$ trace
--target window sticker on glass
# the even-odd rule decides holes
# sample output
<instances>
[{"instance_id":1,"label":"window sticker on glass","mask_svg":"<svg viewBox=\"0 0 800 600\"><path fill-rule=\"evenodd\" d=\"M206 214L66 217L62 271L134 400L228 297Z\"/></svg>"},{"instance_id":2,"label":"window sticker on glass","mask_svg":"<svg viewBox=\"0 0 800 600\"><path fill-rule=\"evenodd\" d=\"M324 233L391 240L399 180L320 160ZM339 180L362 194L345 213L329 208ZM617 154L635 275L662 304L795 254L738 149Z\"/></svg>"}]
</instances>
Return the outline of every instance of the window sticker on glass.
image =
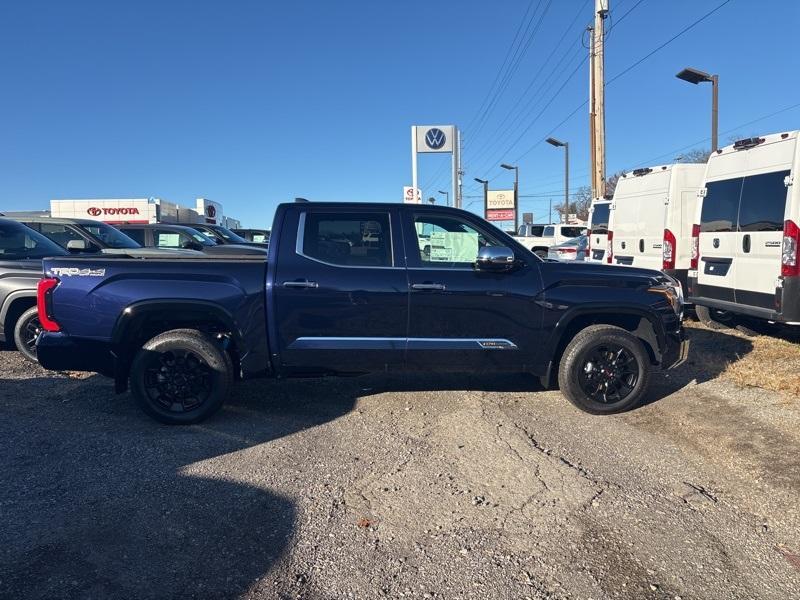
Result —
<instances>
[{"instance_id":1,"label":"window sticker on glass","mask_svg":"<svg viewBox=\"0 0 800 600\"><path fill-rule=\"evenodd\" d=\"M432 232L429 239L430 247L430 262L445 262L468 263L474 262L478 252L478 233L456 232Z\"/></svg>"}]
</instances>

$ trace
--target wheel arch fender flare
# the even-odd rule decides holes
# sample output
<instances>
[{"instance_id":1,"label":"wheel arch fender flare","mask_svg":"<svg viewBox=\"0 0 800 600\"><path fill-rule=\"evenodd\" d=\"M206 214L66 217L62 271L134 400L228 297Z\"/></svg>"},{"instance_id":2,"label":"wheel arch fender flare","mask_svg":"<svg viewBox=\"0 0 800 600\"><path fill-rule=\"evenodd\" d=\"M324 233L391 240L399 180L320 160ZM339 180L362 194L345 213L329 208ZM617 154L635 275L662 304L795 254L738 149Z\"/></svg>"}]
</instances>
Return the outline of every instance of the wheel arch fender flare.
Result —
<instances>
[{"instance_id":1,"label":"wheel arch fender flare","mask_svg":"<svg viewBox=\"0 0 800 600\"><path fill-rule=\"evenodd\" d=\"M131 332L131 328L140 322L162 316L168 321L173 320L178 324L182 322L190 322L196 319L200 320L217 321L223 325L230 333L235 344L241 341L241 333L238 329L233 315L224 308L213 302L202 300L180 298L176 299L143 300L127 305L117 319L112 332L112 344L116 346L123 345Z\"/></svg>"},{"instance_id":2,"label":"wheel arch fender flare","mask_svg":"<svg viewBox=\"0 0 800 600\"><path fill-rule=\"evenodd\" d=\"M574 306L568 309L561 317L554 328L549 345L549 350L552 356L569 343L569 339L565 339L566 335L576 323L585 322L587 326L594 323L604 323L614 325L627 324L623 328L644 341L652 361L656 364L661 362L666 339L663 322L657 312L651 308L636 304L589 303Z\"/></svg>"}]
</instances>

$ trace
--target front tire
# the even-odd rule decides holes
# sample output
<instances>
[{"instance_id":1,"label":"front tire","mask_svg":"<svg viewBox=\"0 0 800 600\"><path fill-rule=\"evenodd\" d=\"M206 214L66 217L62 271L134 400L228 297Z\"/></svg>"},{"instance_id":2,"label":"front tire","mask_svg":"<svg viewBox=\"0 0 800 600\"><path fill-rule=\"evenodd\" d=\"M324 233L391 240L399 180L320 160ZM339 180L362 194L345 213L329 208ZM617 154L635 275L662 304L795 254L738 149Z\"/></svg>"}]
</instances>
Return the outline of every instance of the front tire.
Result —
<instances>
[{"instance_id":1,"label":"front tire","mask_svg":"<svg viewBox=\"0 0 800 600\"><path fill-rule=\"evenodd\" d=\"M39 320L37 308L32 306L20 315L14 327L13 337L16 348L25 358L31 362L37 363L36 341L41 330L41 325Z\"/></svg>"},{"instance_id":2,"label":"front tire","mask_svg":"<svg viewBox=\"0 0 800 600\"><path fill-rule=\"evenodd\" d=\"M173 425L183 425L201 422L215 413L222 407L233 382L233 365L230 357L210 335L191 329L174 329L158 335L146 342L136 355L131 365L130 380L132 394L142 410L153 418L163 423Z\"/></svg>"},{"instance_id":3,"label":"front tire","mask_svg":"<svg viewBox=\"0 0 800 600\"><path fill-rule=\"evenodd\" d=\"M632 409L640 404L648 387L651 368L649 356L641 341L626 330L610 325L592 325L579 332L567 346L560 361L558 379L561 392L575 406L585 412L598 415L618 413Z\"/></svg>"}]
</instances>

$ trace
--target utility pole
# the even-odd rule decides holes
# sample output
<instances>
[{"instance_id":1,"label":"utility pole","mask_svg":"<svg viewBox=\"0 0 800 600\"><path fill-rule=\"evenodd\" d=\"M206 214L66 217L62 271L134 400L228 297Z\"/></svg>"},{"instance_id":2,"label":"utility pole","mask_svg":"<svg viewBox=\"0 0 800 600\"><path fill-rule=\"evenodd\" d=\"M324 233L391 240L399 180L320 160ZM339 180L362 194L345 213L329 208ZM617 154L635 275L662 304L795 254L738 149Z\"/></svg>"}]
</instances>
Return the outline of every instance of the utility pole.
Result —
<instances>
[{"instance_id":1,"label":"utility pole","mask_svg":"<svg viewBox=\"0 0 800 600\"><path fill-rule=\"evenodd\" d=\"M597 198L597 190L598 188L596 176L596 151L595 140L596 122L595 118L596 112L594 82L594 73L595 55L594 50L595 44L594 27L590 26L586 28L589 33L589 127L590 141L589 145L590 169L589 168L592 198Z\"/></svg>"},{"instance_id":2,"label":"utility pole","mask_svg":"<svg viewBox=\"0 0 800 600\"><path fill-rule=\"evenodd\" d=\"M592 169L592 179L593 197L602 198L605 192L605 167L606 163L605 150L604 61L604 46L605 42L604 21L607 16L609 8L609 0L595 0L594 26L592 31L590 47L591 55L592 104L593 126L592 131L594 154Z\"/></svg>"}]
</instances>

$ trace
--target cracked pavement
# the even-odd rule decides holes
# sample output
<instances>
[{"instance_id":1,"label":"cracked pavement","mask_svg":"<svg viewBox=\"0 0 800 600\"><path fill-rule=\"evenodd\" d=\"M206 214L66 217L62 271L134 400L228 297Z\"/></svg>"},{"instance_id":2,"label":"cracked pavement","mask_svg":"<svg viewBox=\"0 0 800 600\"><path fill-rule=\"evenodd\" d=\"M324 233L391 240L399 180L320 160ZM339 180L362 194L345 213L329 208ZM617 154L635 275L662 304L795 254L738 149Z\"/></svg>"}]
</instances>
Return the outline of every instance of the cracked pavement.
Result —
<instances>
[{"instance_id":1,"label":"cracked pavement","mask_svg":"<svg viewBox=\"0 0 800 600\"><path fill-rule=\"evenodd\" d=\"M127 395L114 396L111 381L98 377L66 377L26 365L15 353L2 351L0 489L0 598L138 597L345 598L660 598L800 598L800 426L800 405L780 395L756 389L740 389L701 373L702 360L654 377L650 403L632 413L598 418L578 412L556 392L541 392L533 377L486 375L375 376L338 380L256 381L241 383L223 413L201 425L170 429L141 415ZM709 332L692 332L697 352L716 351L724 339Z\"/></svg>"}]
</instances>

